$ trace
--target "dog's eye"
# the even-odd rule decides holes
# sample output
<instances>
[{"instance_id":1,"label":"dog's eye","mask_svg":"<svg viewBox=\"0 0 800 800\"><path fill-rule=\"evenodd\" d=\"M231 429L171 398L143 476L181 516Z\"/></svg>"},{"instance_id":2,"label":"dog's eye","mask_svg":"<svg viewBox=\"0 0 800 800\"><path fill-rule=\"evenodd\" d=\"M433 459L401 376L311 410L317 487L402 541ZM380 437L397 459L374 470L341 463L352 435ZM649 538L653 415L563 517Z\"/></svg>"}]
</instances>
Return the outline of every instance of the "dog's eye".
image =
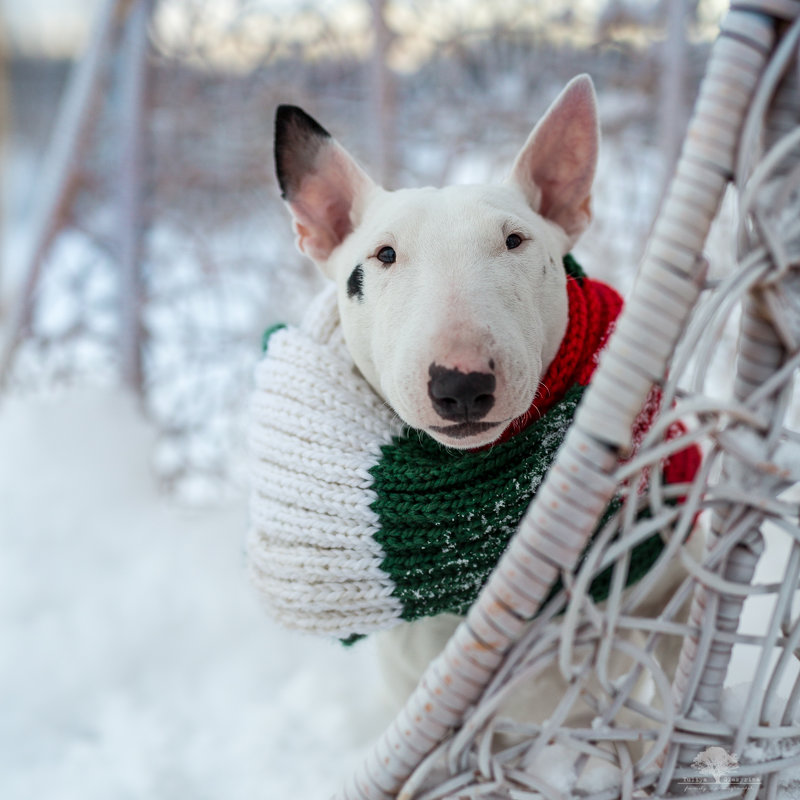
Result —
<instances>
[{"instance_id":1,"label":"dog's eye","mask_svg":"<svg viewBox=\"0 0 800 800\"><path fill-rule=\"evenodd\" d=\"M514 249L520 246L523 240L521 236L515 233L513 233L507 236L506 242L506 246L508 250Z\"/></svg>"},{"instance_id":2,"label":"dog's eye","mask_svg":"<svg viewBox=\"0 0 800 800\"><path fill-rule=\"evenodd\" d=\"M385 264L390 264L395 263L396 259L396 252L392 247L388 246L384 246L377 252L377 256L378 260Z\"/></svg>"}]
</instances>

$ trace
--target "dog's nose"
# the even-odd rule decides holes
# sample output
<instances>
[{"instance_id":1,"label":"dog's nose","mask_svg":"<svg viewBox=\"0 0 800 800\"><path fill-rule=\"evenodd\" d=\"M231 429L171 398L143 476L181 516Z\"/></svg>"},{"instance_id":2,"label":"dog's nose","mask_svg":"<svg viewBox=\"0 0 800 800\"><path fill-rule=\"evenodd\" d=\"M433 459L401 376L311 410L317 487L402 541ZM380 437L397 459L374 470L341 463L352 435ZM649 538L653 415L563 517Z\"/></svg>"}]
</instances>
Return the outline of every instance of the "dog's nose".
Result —
<instances>
[{"instance_id":1,"label":"dog's nose","mask_svg":"<svg viewBox=\"0 0 800 800\"><path fill-rule=\"evenodd\" d=\"M455 369L448 368L435 364L430 364L429 371L428 393L435 411L444 419L459 422L476 421L482 419L491 409L495 403L494 393L496 382L495 377L492 373L476 372L465 373Z\"/></svg>"}]
</instances>

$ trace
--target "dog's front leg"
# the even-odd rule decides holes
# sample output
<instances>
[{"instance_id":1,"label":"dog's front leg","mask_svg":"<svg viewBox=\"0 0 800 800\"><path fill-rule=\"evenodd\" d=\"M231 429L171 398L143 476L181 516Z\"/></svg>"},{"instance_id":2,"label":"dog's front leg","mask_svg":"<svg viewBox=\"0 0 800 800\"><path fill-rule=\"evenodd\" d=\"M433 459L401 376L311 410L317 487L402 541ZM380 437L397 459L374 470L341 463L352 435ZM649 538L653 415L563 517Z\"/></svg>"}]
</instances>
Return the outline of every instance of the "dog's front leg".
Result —
<instances>
[{"instance_id":1,"label":"dog's front leg","mask_svg":"<svg viewBox=\"0 0 800 800\"><path fill-rule=\"evenodd\" d=\"M415 689L421 676L430 662L440 654L463 617L452 614L440 614L435 616L403 623L391 629L376 634L379 663L390 702L399 709Z\"/></svg>"}]
</instances>

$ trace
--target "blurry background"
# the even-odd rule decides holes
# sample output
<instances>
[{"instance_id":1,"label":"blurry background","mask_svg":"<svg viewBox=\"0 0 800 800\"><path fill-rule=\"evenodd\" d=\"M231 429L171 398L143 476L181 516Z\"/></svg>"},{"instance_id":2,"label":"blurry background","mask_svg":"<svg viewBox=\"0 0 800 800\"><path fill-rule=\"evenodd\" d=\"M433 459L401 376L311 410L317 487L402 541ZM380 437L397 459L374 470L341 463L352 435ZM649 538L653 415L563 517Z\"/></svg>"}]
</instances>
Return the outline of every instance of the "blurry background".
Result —
<instances>
[{"instance_id":1,"label":"blurry background","mask_svg":"<svg viewBox=\"0 0 800 800\"><path fill-rule=\"evenodd\" d=\"M577 253L590 273L628 287L683 131L720 12L720 0L538 2L473 0L321 0L317 2L230 0L160 0L142 4L122 1L104 40L91 32L108 14L108 5L96 0L3 0L5 68L4 158L5 216L0 287L7 329L22 305L27 313L12 359L3 359L4 382L22 390L68 383L128 380L160 434L153 462L161 483L182 496L200 500L230 487L240 449L239 423L261 330L278 320L295 321L320 279L296 251L272 173L272 116L279 101L301 105L323 122L388 187L501 179L535 121L569 78L584 70L593 74L599 93L604 142L595 198L596 222ZM91 47L95 60L90 109L74 102L58 114L73 60ZM41 219L59 186L66 198L54 220L57 230L43 237ZM123 13L128 6L144 6L149 43L135 43L141 16ZM53 178L71 144L73 154L66 182ZM34 291L19 297L31 269L39 269ZM83 107L81 134L69 139L70 122ZM45 240L39 258L29 259L35 237Z\"/></svg>"},{"instance_id":2,"label":"blurry background","mask_svg":"<svg viewBox=\"0 0 800 800\"><path fill-rule=\"evenodd\" d=\"M272 116L280 101L302 105L389 187L500 180L538 117L572 75L589 71L597 85L604 139L595 195L595 221L575 253L589 274L629 290L724 7L722 0L429 0L0 0L0 172L3 186L0 237L0 603L3 647L0 658L0 795L4 798L324 798L385 721L368 641L351 650L278 631L262 614L247 586L242 544L246 527L244 418L262 329L278 321L296 322L321 280L296 251L272 171Z\"/></svg>"}]
</instances>

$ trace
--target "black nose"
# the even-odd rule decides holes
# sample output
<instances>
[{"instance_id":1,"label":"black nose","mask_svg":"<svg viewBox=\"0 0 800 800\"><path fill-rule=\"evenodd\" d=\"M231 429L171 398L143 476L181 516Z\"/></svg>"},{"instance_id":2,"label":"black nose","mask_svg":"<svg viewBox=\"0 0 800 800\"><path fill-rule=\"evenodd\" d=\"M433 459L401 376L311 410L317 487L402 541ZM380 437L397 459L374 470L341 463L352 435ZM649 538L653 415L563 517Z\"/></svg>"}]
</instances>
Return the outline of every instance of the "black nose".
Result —
<instances>
[{"instance_id":1,"label":"black nose","mask_svg":"<svg viewBox=\"0 0 800 800\"><path fill-rule=\"evenodd\" d=\"M491 373L475 372L465 373L431 363L429 370L428 394L436 411L444 420L461 422L482 420L494 405L495 376Z\"/></svg>"}]
</instances>

